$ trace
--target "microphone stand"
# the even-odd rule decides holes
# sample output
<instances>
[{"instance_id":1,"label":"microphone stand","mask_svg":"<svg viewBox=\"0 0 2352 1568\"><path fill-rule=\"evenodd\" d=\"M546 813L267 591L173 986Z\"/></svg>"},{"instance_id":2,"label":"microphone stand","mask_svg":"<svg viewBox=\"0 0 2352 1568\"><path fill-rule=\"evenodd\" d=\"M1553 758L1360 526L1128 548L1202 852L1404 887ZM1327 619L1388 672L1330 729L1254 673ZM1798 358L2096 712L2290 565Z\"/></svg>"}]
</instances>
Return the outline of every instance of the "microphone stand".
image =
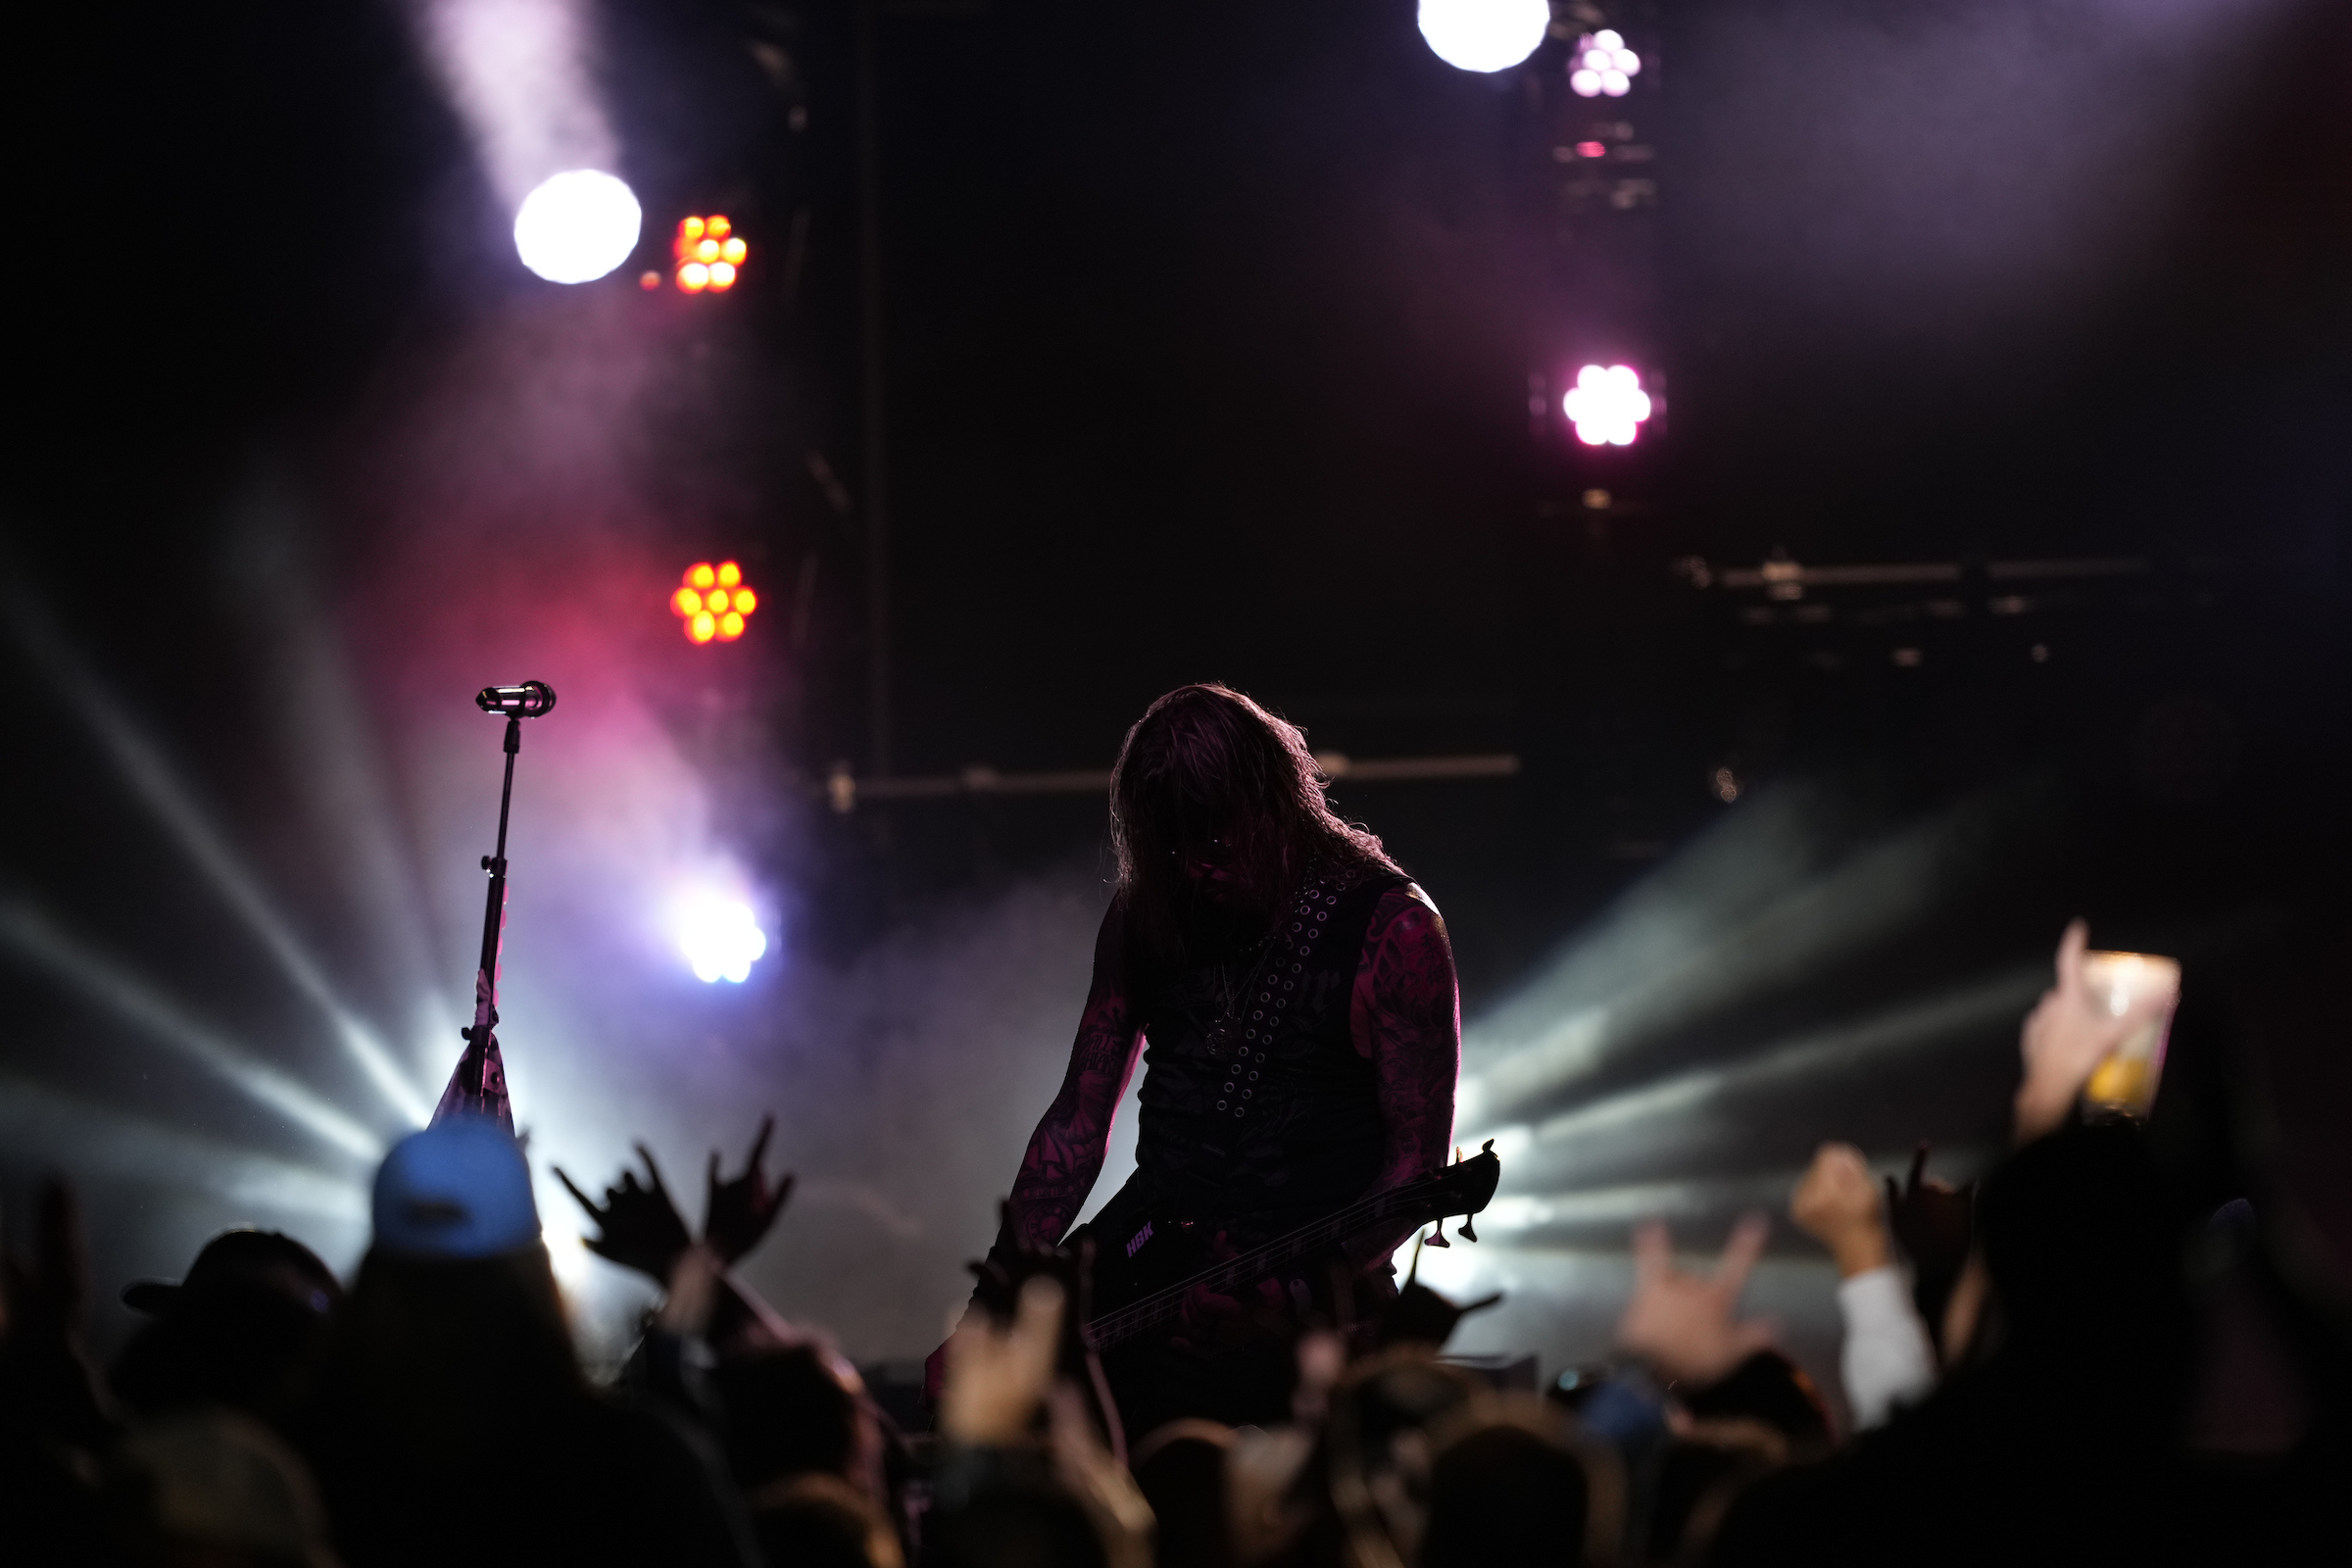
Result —
<instances>
[{"instance_id":1,"label":"microphone stand","mask_svg":"<svg viewBox=\"0 0 2352 1568\"><path fill-rule=\"evenodd\" d=\"M433 1114L434 1123L456 1115L493 1115L512 1133L514 1125L501 1054L494 1030L497 1022L496 990L505 912L508 866L506 852L515 760L519 750L522 717L538 717L554 708L557 694L546 683L533 681L511 687L485 688L476 698L478 708L507 717L503 745L505 761L495 852L481 858L481 868L489 874L475 985L474 1024L462 1032L467 1046Z\"/></svg>"}]
</instances>

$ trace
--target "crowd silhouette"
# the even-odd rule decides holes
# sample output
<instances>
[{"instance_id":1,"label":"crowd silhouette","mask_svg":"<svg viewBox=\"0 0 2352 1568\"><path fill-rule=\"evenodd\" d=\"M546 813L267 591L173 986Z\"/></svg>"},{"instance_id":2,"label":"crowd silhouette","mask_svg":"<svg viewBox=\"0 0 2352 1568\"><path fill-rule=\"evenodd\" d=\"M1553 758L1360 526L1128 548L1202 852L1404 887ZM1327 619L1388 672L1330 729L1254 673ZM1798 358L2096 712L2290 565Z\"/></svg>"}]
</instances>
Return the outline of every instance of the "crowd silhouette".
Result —
<instances>
[{"instance_id":1,"label":"crowd silhouette","mask_svg":"<svg viewBox=\"0 0 2352 1568\"><path fill-rule=\"evenodd\" d=\"M1980 1185L1937 1180L1924 1146L1903 1181L1874 1176L1859 1150L1824 1143L1790 1197L1789 1218L1836 1265L1844 1411L1838 1416L1740 1299L1768 1235L1762 1215L1743 1219L1710 1268L1679 1261L1661 1224L1635 1231L1635 1278L1608 1360L1516 1392L1443 1352L1460 1310L1415 1284L1371 1338L1299 1313L1289 1334L1297 1375L1290 1422L1233 1429L1195 1419L1124 1431L1075 1320L1083 1258L1036 1248L994 1264L976 1311L950 1343L936 1403L895 1421L821 1331L783 1321L735 1270L776 1224L792 1186L767 1174L767 1127L731 1178L713 1153L696 1232L648 1154L597 1196L558 1173L592 1224L591 1250L662 1289L618 1378L601 1387L582 1371L549 1261L524 1152L495 1121L455 1117L400 1142L375 1176L370 1248L347 1283L291 1236L236 1229L209 1242L176 1283L135 1282L122 1296L146 1320L101 1376L81 1350L86 1273L73 1189L53 1180L10 1237L0 1322L0 1561L28 1564L229 1565L625 1563L832 1568L1467 1568L1467 1564L2287 1562L2347 1560L2346 1312L2267 1193L2220 1192L2179 1146L2225 1127L2081 1115L2083 1084L2141 1017L2090 1004L2080 923L2061 942L2055 986L2024 1023L2013 1149ZM2255 967L2187 1029L2334 1031L2312 966L2345 955L2326 943Z\"/></svg>"}]
</instances>

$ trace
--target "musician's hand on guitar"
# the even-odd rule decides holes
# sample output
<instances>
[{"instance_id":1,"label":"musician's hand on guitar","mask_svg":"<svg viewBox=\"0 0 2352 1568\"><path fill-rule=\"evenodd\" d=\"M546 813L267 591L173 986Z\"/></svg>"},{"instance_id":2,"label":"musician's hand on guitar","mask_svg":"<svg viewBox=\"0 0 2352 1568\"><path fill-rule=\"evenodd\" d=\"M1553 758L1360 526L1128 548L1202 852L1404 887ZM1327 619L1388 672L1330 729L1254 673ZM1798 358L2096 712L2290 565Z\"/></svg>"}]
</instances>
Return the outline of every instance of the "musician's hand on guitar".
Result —
<instances>
[{"instance_id":1,"label":"musician's hand on guitar","mask_svg":"<svg viewBox=\"0 0 2352 1568\"><path fill-rule=\"evenodd\" d=\"M1036 1276L1021 1285L1013 1322L1000 1329L987 1312L968 1313L942 1350L946 1371L940 1406L940 1428L952 1441L974 1446L1001 1446L1025 1435L1053 1379L1065 1296L1060 1284L1049 1276Z\"/></svg>"},{"instance_id":2,"label":"musician's hand on guitar","mask_svg":"<svg viewBox=\"0 0 2352 1568\"><path fill-rule=\"evenodd\" d=\"M665 1284L678 1257L692 1245L692 1239L665 1188L650 1151L641 1143L634 1147L645 1163L649 1184L640 1186L633 1171L624 1170L619 1186L609 1188L601 1206L582 1192L559 1166L554 1173L600 1229L600 1236L582 1239L591 1251Z\"/></svg>"},{"instance_id":3,"label":"musician's hand on guitar","mask_svg":"<svg viewBox=\"0 0 2352 1568\"><path fill-rule=\"evenodd\" d=\"M1206 1349L1235 1337L1252 1315L1252 1309L1241 1298L1212 1291L1204 1284L1194 1285L1185 1293L1181 1312L1181 1330L1174 1343L1187 1348ZM1241 1255L1227 1233L1219 1230L1206 1250L1206 1259L1212 1263L1229 1261Z\"/></svg>"},{"instance_id":4,"label":"musician's hand on guitar","mask_svg":"<svg viewBox=\"0 0 2352 1568\"><path fill-rule=\"evenodd\" d=\"M738 1176L722 1181L720 1174L721 1155L716 1150L711 1152L708 1169L704 1240L722 1260L731 1265L754 1250L781 1213L793 1186L794 1178L788 1173L771 1186L762 1165L764 1151L773 1128L773 1114L765 1117L747 1158L745 1170Z\"/></svg>"},{"instance_id":5,"label":"musician's hand on guitar","mask_svg":"<svg viewBox=\"0 0 2352 1568\"><path fill-rule=\"evenodd\" d=\"M1669 1381L1706 1385L1726 1376L1752 1352L1772 1346L1772 1326L1760 1321L1736 1321L1735 1312L1748 1276L1769 1236L1769 1221L1752 1213L1738 1223L1713 1273L1703 1278L1675 1267L1665 1225L1652 1220L1637 1228L1634 1239L1636 1286L1616 1331L1619 1348L1647 1360Z\"/></svg>"}]
</instances>

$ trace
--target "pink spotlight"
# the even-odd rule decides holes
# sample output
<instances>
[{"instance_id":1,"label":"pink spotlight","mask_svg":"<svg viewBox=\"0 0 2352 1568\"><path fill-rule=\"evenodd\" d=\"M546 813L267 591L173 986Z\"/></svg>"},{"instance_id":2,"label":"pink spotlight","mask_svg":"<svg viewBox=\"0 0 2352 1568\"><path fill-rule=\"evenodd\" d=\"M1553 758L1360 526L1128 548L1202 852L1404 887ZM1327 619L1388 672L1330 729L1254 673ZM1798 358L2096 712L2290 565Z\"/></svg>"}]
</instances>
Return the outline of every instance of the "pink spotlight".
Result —
<instances>
[{"instance_id":1,"label":"pink spotlight","mask_svg":"<svg viewBox=\"0 0 2352 1568\"><path fill-rule=\"evenodd\" d=\"M1568 62L1571 91L1588 98L1602 96L1621 97L1631 91L1632 79L1642 70L1639 55L1626 47L1621 33L1605 28L1583 36Z\"/></svg>"},{"instance_id":2,"label":"pink spotlight","mask_svg":"<svg viewBox=\"0 0 2352 1568\"><path fill-rule=\"evenodd\" d=\"M1563 411L1574 425L1578 439L1588 445L1631 446L1637 438L1639 425L1652 415L1652 400L1642 387L1640 373L1628 365L1587 365L1579 370L1576 383L1563 398Z\"/></svg>"}]
</instances>

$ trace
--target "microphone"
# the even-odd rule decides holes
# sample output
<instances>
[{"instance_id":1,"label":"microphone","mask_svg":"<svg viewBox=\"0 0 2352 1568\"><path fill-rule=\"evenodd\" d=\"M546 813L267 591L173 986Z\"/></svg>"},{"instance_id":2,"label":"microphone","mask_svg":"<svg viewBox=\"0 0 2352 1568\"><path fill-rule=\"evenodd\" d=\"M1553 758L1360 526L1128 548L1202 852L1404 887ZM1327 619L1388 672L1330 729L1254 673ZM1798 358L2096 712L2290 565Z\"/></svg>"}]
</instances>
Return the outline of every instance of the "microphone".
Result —
<instances>
[{"instance_id":1,"label":"microphone","mask_svg":"<svg viewBox=\"0 0 2352 1568\"><path fill-rule=\"evenodd\" d=\"M514 685L486 687L479 692L475 700L478 708L485 712L515 718L533 718L550 712L557 704L557 692L545 682L533 680Z\"/></svg>"}]
</instances>

